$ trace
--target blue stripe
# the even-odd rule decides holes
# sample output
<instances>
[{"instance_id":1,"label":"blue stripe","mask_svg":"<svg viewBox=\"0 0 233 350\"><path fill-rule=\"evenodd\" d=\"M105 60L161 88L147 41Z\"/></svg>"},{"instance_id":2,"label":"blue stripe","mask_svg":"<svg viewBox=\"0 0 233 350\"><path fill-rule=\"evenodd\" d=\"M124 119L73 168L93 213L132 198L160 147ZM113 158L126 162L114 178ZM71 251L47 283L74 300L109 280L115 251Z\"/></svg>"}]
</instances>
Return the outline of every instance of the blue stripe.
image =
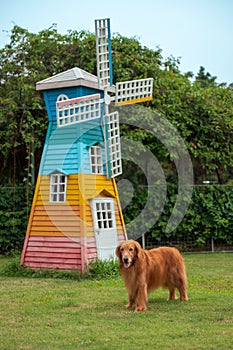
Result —
<instances>
[{"instance_id":1,"label":"blue stripe","mask_svg":"<svg viewBox=\"0 0 233 350\"><path fill-rule=\"evenodd\" d=\"M43 172L44 165L46 157L47 149L49 141L50 138L53 125L53 123L51 122L49 122L48 128L45 141L44 147L40 163L39 172L39 174L42 174Z\"/></svg>"},{"instance_id":2,"label":"blue stripe","mask_svg":"<svg viewBox=\"0 0 233 350\"><path fill-rule=\"evenodd\" d=\"M49 125L43 152L40 167L39 174L48 175L58 169L61 172L68 174L76 174L80 172L87 174L91 174L89 151L89 147L98 144L102 145L102 155L104 170L104 175L106 170L105 161L105 155L103 133L102 126L99 119L94 120L59 128L56 127L56 122L50 122Z\"/></svg>"}]
</instances>

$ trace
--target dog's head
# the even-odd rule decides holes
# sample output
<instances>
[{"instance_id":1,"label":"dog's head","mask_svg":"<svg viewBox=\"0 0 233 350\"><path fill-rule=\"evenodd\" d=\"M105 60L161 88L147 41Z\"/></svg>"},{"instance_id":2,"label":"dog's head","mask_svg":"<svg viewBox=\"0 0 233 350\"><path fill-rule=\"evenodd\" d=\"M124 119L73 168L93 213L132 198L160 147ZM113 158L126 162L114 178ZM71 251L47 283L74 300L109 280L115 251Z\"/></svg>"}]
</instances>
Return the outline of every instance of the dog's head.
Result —
<instances>
[{"instance_id":1,"label":"dog's head","mask_svg":"<svg viewBox=\"0 0 233 350\"><path fill-rule=\"evenodd\" d=\"M116 249L116 255L118 258L120 263L127 269L131 267L136 261L139 258L142 251L142 249L139 243L133 240L129 240L120 244Z\"/></svg>"}]
</instances>

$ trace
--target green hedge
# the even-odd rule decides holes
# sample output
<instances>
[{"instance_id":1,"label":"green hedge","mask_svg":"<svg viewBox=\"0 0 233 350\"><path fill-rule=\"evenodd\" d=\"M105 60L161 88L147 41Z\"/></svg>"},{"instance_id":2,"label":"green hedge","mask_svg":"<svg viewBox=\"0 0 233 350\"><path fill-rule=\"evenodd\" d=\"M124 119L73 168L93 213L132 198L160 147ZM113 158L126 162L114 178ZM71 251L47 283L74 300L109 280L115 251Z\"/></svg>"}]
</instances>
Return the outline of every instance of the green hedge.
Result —
<instances>
[{"instance_id":1,"label":"green hedge","mask_svg":"<svg viewBox=\"0 0 233 350\"><path fill-rule=\"evenodd\" d=\"M153 227L148 230L147 235L159 244L159 242L180 242L183 249L186 247L186 242L192 242L193 247L200 247L205 245L212 239L221 241L222 244L229 245L233 245L233 186L194 186L192 198L185 216L176 229L171 232L166 232L167 224L175 205L177 197L177 187L174 185L168 185L166 200L163 211L156 223ZM134 201L130 203L130 205L124 209L123 213L125 218L126 224L132 222L134 214L138 215L140 211L146 203L146 187L144 191L140 191L139 195L134 197ZM140 232L144 227L144 222L135 222L135 227L129 225L132 235L136 232ZM154 203L149 207L149 211L156 213L156 201L158 202L160 198L154 198ZM153 215L149 213L147 223ZM177 210L177 215L179 218L179 213Z\"/></svg>"},{"instance_id":2,"label":"green hedge","mask_svg":"<svg viewBox=\"0 0 233 350\"><path fill-rule=\"evenodd\" d=\"M15 187L0 187L0 253L9 253L16 250L21 250L23 245L25 235L27 226L28 218L27 216L30 209L28 211L27 209L26 190L25 186L19 186ZM32 198L32 194L30 192L30 199Z\"/></svg>"},{"instance_id":3,"label":"green hedge","mask_svg":"<svg viewBox=\"0 0 233 350\"><path fill-rule=\"evenodd\" d=\"M162 213L154 226L148 230L148 235L152 237L158 242L183 242L182 246L185 250L185 242L192 242L193 246L199 247L204 245L212 238L216 240L220 240L224 245L233 245L233 186L195 186L193 192L193 196L185 216L180 224L174 231L167 233L166 230L167 223L171 215L177 196L177 188L173 185L169 185L167 193L166 202ZM26 206L26 190L24 186L14 188L8 187L4 187L0 188L0 253L9 253L15 250L21 250L23 245L28 219L28 214ZM132 225L131 230L137 230L139 238L141 230L140 223L133 219L138 216L146 204L147 200L147 191L145 187L144 189L137 192L130 204L123 210L123 213L126 223L135 222L136 228ZM148 208L146 215L150 218L150 211L156 212L157 209L156 204L160 201L159 194L153 200L155 201ZM143 226L147 220L145 215L144 221ZM32 198L32 192L29 197Z\"/></svg>"},{"instance_id":4,"label":"green hedge","mask_svg":"<svg viewBox=\"0 0 233 350\"><path fill-rule=\"evenodd\" d=\"M233 186L195 186L194 188L191 202L185 216L179 226L175 230L170 233L165 233L165 227L173 209L176 198L176 189L171 185L169 192L166 205L164 211L157 224L152 230L151 235L162 241L168 239L172 241L188 242L193 242L194 247L204 246L206 244L212 239L220 241L226 245L233 245Z\"/></svg>"}]
</instances>

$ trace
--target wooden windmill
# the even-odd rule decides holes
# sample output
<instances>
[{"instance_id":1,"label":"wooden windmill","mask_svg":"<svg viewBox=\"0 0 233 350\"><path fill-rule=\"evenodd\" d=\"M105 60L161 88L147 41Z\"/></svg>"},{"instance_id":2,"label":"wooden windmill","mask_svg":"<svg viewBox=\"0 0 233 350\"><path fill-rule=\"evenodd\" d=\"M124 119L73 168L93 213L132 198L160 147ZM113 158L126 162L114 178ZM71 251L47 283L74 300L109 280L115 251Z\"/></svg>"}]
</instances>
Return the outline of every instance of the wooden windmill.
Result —
<instances>
[{"instance_id":1,"label":"wooden windmill","mask_svg":"<svg viewBox=\"0 0 233 350\"><path fill-rule=\"evenodd\" d=\"M127 238L116 185L114 178L122 173L118 112L109 113L109 104L114 101L117 106L151 100L153 79L145 79L116 83L116 87L112 85L112 65L110 23L109 19L95 20L97 60L97 77L76 67L41 81L37 83L37 90L42 91L47 109L49 124L42 157L33 201L20 264L34 268L48 268L71 269L76 268L84 271L89 261L97 258L106 259L114 255L116 245Z\"/></svg>"}]
</instances>

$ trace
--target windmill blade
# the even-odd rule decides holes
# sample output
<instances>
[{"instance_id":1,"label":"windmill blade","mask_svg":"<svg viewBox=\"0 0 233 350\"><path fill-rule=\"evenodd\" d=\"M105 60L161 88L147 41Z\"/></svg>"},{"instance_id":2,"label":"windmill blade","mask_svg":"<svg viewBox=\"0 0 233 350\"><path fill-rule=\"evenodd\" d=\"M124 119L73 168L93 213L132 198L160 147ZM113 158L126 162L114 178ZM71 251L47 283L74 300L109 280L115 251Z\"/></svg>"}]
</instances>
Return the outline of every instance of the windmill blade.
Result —
<instances>
[{"instance_id":1,"label":"windmill blade","mask_svg":"<svg viewBox=\"0 0 233 350\"><path fill-rule=\"evenodd\" d=\"M120 143L119 120L119 116L118 112L109 113L109 114L105 116L104 115L105 139L106 160L107 170L107 174L108 178L113 178L121 174L122 174L122 170L121 149Z\"/></svg>"},{"instance_id":2,"label":"windmill blade","mask_svg":"<svg viewBox=\"0 0 233 350\"><path fill-rule=\"evenodd\" d=\"M106 87L112 85L112 53L111 42L110 23L110 19L109 18L105 19L101 19L95 20L96 45L97 63L97 73L99 81L99 87Z\"/></svg>"},{"instance_id":3,"label":"windmill blade","mask_svg":"<svg viewBox=\"0 0 233 350\"><path fill-rule=\"evenodd\" d=\"M101 117L101 103L104 101L100 99L100 94L94 94L92 95L84 96L72 99L69 99L61 101L57 101L56 105L57 127L61 127L86 121L99 118Z\"/></svg>"},{"instance_id":4,"label":"windmill blade","mask_svg":"<svg viewBox=\"0 0 233 350\"><path fill-rule=\"evenodd\" d=\"M115 104L118 106L137 103L152 100L153 86L153 78L148 78L146 79L134 80L116 83L116 91Z\"/></svg>"}]
</instances>

